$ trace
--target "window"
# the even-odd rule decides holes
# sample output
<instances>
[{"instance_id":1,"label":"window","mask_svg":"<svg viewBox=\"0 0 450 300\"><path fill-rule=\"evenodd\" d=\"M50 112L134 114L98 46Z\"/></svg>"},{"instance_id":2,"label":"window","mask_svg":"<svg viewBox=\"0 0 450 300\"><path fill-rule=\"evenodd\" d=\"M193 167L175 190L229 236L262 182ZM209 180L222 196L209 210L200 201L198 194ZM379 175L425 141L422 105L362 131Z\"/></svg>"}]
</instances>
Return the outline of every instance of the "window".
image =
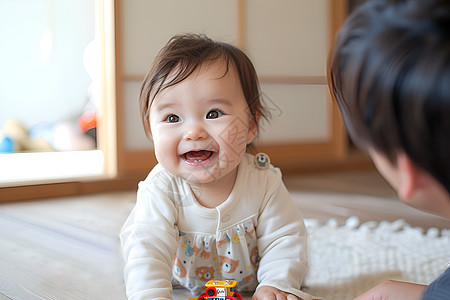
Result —
<instances>
[{"instance_id":1,"label":"window","mask_svg":"<svg viewBox=\"0 0 450 300\"><path fill-rule=\"evenodd\" d=\"M24 182L48 180L66 180L89 176L103 176L108 169L105 137L97 138L99 129L104 134L101 123L108 122L108 112L104 111L106 95L111 93L108 89L108 79L105 70L111 50L107 37L111 35L112 14L108 17L108 12L112 12L112 1L100 0L80 0L74 1L52 0L11 0L0 2L0 34L2 41L0 52L0 118L0 185L9 185Z\"/></svg>"}]
</instances>

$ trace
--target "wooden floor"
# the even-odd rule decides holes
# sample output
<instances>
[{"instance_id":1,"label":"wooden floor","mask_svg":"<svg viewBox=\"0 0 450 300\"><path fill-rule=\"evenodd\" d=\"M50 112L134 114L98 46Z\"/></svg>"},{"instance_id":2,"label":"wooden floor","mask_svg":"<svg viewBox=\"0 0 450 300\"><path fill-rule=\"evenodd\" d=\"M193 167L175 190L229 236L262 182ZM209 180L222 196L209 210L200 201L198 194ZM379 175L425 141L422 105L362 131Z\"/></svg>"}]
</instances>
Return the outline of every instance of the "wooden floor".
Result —
<instances>
[{"instance_id":1,"label":"wooden floor","mask_svg":"<svg viewBox=\"0 0 450 300\"><path fill-rule=\"evenodd\" d=\"M0 205L0 300L5 299L126 299L123 286L121 257L118 236L119 231L135 201L135 190L87 196L49 199ZM415 226L427 227L450 228L450 221L445 219L421 212L407 206L398 200L390 187L374 172L320 174L309 176L286 177L285 182L294 200L305 218L318 218L322 223L334 217L341 224L350 216L358 216L362 222L369 220L394 220L400 218ZM187 295L184 291L177 291L173 299L186 299Z\"/></svg>"}]
</instances>

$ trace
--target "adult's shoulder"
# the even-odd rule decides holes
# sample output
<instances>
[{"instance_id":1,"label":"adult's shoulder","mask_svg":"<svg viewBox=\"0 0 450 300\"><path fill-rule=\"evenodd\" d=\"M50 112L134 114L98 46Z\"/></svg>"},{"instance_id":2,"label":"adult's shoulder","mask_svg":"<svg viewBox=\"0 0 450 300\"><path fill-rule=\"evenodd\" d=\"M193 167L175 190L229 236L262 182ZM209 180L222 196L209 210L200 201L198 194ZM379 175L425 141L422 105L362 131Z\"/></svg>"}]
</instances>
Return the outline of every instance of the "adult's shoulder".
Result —
<instances>
[{"instance_id":1,"label":"adult's shoulder","mask_svg":"<svg viewBox=\"0 0 450 300\"><path fill-rule=\"evenodd\" d=\"M442 299L450 299L450 268L448 268L445 272L438 277L435 281L431 283L425 291L422 298L423 300Z\"/></svg>"}]
</instances>

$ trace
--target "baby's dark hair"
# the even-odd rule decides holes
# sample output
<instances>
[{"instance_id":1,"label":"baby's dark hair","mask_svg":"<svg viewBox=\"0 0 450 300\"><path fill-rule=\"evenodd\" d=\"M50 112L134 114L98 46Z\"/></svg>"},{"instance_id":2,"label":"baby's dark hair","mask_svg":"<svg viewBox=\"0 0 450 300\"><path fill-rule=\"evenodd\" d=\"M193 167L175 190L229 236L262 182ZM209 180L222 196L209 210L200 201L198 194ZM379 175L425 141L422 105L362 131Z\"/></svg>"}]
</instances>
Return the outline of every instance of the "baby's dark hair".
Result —
<instances>
[{"instance_id":1,"label":"baby's dark hair","mask_svg":"<svg viewBox=\"0 0 450 300\"><path fill-rule=\"evenodd\" d=\"M398 152L404 151L416 165L426 171L435 178L450 192L450 0L369 0L358 8L348 17L339 33L329 63L329 82L331 91L338 105L352 140L363 149L372 148L383 154L395 165Z\"/></svg>"},{"instance_id":2,"label":"baby's dark hair","mask_svg":"<svg viewBox=\"0 0 450 300\"><path fill-rule=\"evenodd\" d=\"M147 74L141 86L140 97L139 102L142 121L147 134L149 133L150 127L149 121L150 107L158 93L165 89L181 82L187 78L198 68L207 63L213 62L217 60L223 60L226 64L226 70L223 76L227 74L230 67L234 67L238 76L252 119L258 124L259 117L266 117L265 109L262 104L261 93L258 78L254 67L252 63L245 53L236 47L226 43L214 41L203 34L184 34L172 37L166 45L159 52L151 68Z\"/></svg>"}]
</instances>

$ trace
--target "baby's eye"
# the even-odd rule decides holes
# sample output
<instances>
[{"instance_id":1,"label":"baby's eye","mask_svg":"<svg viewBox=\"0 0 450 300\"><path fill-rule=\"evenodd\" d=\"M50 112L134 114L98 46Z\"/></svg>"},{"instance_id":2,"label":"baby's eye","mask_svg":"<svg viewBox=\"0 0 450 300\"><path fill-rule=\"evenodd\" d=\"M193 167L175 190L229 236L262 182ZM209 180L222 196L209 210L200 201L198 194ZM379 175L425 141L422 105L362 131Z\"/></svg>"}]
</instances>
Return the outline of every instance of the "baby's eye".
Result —
<instances>
[{"instance_id":1,"label":"baby's eye","mask_svg":"<svg viewBox=\"0 0 450 300\"><path fill-rule=\"evenodd\" d=\"M174 114L170 115L166 118L166 122L171 123L176 123L181 121L181 119L176 115L172 115Z\"/></svg>"},{"instance_id":2,"label":"baby's eye","mask_svg":"<svg viewBox=\"0 0 450 300\"><path fill-rule=\"evenodd\" d=\"M223 115L223 113L221 111L217 110L212 110L208 112L206 116L207 119L215 119Z\"/></svg>"}]
</instances>

